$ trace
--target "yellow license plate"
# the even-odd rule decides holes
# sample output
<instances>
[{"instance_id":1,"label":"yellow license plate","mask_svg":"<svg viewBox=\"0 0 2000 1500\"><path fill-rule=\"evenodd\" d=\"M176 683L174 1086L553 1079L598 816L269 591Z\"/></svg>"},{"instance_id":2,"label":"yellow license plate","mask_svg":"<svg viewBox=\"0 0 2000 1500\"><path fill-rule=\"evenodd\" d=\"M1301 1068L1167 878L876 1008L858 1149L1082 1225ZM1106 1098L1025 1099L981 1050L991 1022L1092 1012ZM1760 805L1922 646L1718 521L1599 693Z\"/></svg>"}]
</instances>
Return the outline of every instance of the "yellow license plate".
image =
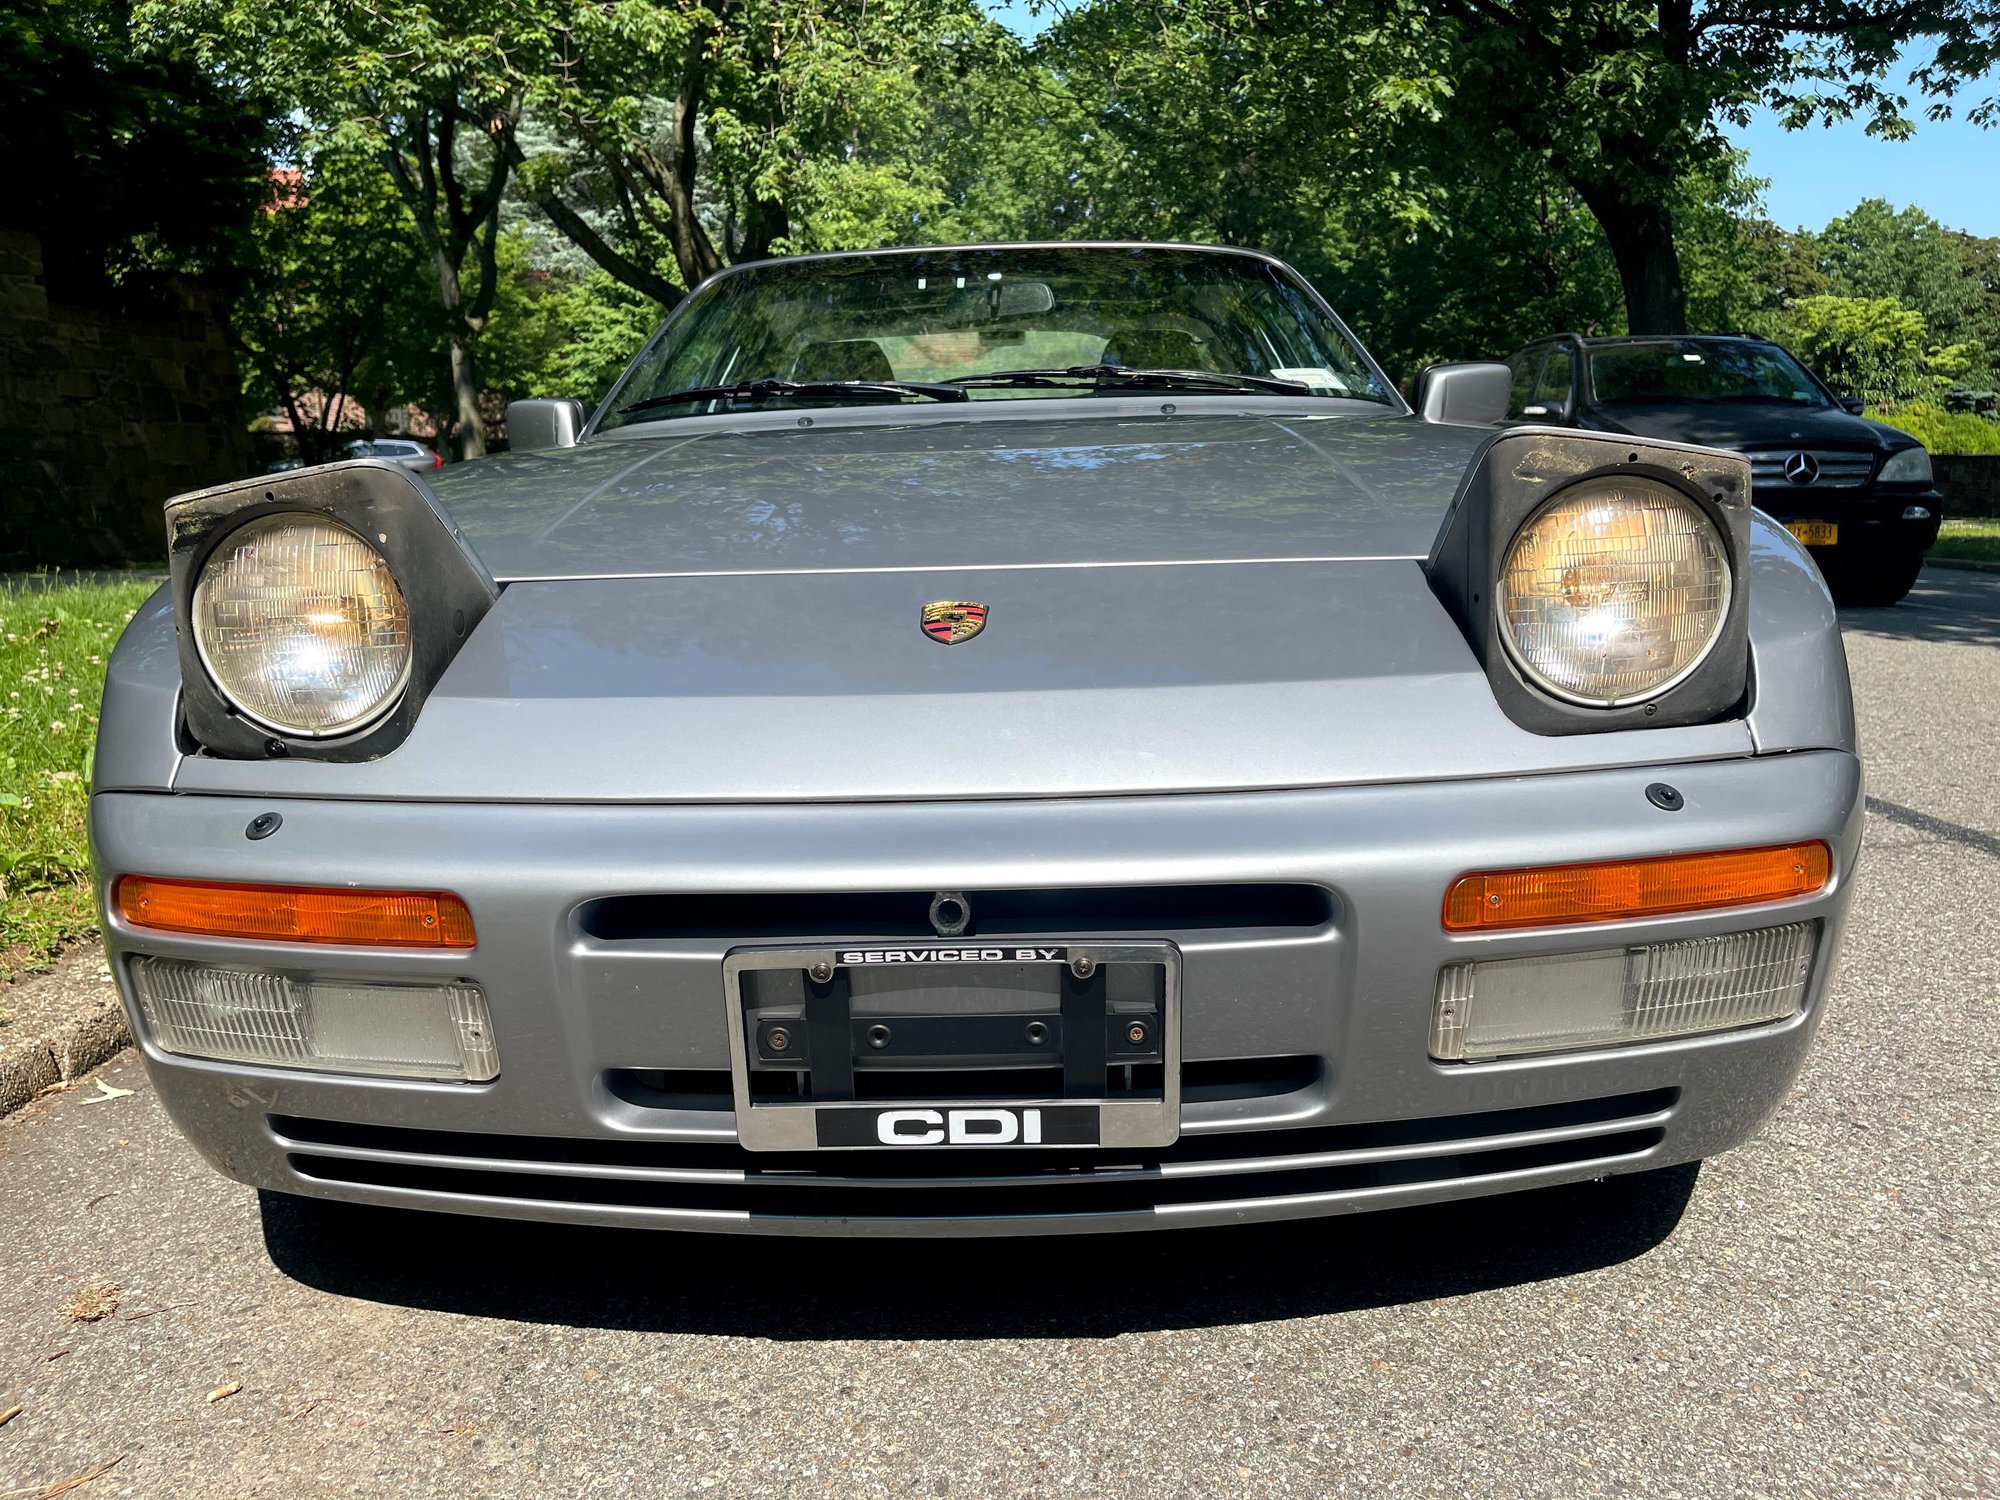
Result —
<instances>
[{"instance_id":1,"label":"yellow license plate","mask_svg":"<svg viewBox=\"0 0 2000 1500\"><path fill-rule=\"evenodd\" d=\"M1810 546L1831 546L1837 544L1839 527L1836 523L1820 521L1800 521L1787 524L1787 529L1801 542Z\"/></svg>"}]
</instances>

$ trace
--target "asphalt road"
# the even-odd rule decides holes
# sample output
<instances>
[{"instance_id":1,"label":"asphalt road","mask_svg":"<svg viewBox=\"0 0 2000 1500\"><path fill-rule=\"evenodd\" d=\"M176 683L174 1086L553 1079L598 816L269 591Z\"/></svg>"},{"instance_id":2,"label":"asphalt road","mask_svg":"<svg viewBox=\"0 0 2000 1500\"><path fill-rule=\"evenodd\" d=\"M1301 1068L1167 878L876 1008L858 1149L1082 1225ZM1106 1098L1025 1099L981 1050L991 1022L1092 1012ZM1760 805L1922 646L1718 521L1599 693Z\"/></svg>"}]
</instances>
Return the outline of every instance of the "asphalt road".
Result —
<instances>
[{"instance_id":1,"label":"asphalt road","mask_svg":"<svg viewBox=\"0 0 2000 1500\"><path fill-rule=\"evenodd\" d=\"M1846 620L1871 774L1869 843L1839 988L1800 1089L1760 1139L1692 1174L1283 1228L988 1245L854 1245L717 1240L368 1215L335 1237L215 1176L173 1134L128 1052L100 1075L130 1097L54 1096L0 1123L0 1412L0 1500L28 1495L116 1460L78 1496L899 1494L1888 1496L2000 1494L2000 1165L1993 1142L2000 1106L2000 576L1933 572L1907 606ZM85 1324L63 1312L82 1286L101 1279L123 1289L116 1313Z\"/></svg>"}]
</instances>

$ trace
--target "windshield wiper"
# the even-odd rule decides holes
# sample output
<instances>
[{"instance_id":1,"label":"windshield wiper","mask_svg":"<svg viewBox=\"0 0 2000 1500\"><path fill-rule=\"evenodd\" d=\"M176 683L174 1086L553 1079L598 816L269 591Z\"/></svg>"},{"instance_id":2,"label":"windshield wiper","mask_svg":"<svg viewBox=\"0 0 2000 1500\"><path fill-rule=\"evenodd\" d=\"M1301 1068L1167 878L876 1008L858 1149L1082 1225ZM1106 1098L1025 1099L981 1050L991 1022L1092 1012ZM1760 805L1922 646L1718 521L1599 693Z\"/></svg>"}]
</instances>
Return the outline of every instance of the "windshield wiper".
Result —
<instances>
[{"instance_id":1,"label":"windshield wiper","mask_svg":"<svg viewBox=\"0 0 2000 1500\"><path fill-rule=\"evenodd\" d=\"M1069 385L1127 385L1143 388L1206 389L1216 391L1260 390L1282 395L1310 395L1313 389L1305 383L1239 373L1175 369L1138 368L1104 363L1060 368L1005 371L957 377L948 384L965 389L1018 387L1023 388L1058 388Z\"/></svg>"},{"instance_id":2,"label":"windshield wiper","mask_svg":"<svg viewBox=\"0 0 2000 1500\"><path fill-rule=\"evenodd\" d=\"M889 380L821 381L794 381L773 377L686 389L643 399L617 409L622 416L671 406L717 400L758 403L777 399L838 400L847 397L867 397L887 399L915 396L948 402L969 400L967 393L954 384Z\"/></svg>"}]
</instances>

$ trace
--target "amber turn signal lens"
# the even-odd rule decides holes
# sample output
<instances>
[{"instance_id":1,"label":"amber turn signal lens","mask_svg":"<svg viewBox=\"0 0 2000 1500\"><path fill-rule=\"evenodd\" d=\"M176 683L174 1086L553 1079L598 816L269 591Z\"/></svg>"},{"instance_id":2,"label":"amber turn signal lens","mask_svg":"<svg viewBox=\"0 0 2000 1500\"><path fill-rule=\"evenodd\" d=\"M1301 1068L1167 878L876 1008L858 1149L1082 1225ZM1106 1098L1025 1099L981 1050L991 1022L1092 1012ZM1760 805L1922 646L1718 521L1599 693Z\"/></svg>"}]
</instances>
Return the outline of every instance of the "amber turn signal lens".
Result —
<instances>
[{"instance_id":1,"label":"amber turn signal lens","mask_svg":"<svg viewBox=\"0 0 2000 1500\"><path fill-rule=\"evenodd\" d=\"M1609 921L1743 905L1807 895L1824 888L1830 873L1830 853L1826 843L1815 841L1774 847L1465 874L1447 892L1442 923L1447 930L1463 932Z\"/></svg>"},{"instance_id":2,"label":"amber turn signal lens","mask_svg":"<svg viewBox=\"0 0 2000 1500\"><path fill-rule=\"evenodd\" d=\"M451 893L210 883L123 875L115 886L115 903L122 918L133 926L195 935L310 943L470 949L475 945L473 922L463 900Z\"/></svg>"}]
</instances>

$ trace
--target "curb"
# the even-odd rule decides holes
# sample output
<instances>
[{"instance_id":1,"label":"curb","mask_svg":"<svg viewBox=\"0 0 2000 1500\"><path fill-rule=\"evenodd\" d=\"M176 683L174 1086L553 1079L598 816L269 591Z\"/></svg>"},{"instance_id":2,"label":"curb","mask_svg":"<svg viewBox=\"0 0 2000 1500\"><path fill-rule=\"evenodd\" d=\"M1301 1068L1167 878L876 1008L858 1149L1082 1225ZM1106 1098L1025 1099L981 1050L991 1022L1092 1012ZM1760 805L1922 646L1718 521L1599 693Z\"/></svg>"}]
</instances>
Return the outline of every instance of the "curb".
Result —
<instances>
[{"instance_id":1,"label":"curb","mask_svg":"<svg viewBox=\"0 0 2000 1500\"><path fill-rule=\"evenodd\" d=\"M0 1118L32 1101L45 1087L71 1082L132 1044L128 1028L121 1012L96 1016L65 1029L54 1038L33 1043L23 1054L0 1062Z\"/></svg>"},{"instance_id":2,"label":"curb","mask_svg":"<svg viewBox=\"0 0 2000 1500\"><path fill-rule=\"evenodd\" d=\"M9 1044L6 1054L0 1056L0 1118L33 1101L45 1088L72 1082L132 1044L132 1040L121 1004L68 1007L73 1013L44 1019L42 1032L22 1044ZM18 983L34 986L38 979L32 978ZM0 1002L6 998L6 988L0 988Z\"/></svg>"},{"instance_id":3,"label":"curb","mask_svg":"<svg viewBox=\"0 0 2000 1500\"><path fill-rule=\"evenodd\" d=\"M1926 556L1923 566L1940 568L1993 573L2000 573L2000 562L1979 559L1945 558Z\"/></svg>"}]
</instances>

